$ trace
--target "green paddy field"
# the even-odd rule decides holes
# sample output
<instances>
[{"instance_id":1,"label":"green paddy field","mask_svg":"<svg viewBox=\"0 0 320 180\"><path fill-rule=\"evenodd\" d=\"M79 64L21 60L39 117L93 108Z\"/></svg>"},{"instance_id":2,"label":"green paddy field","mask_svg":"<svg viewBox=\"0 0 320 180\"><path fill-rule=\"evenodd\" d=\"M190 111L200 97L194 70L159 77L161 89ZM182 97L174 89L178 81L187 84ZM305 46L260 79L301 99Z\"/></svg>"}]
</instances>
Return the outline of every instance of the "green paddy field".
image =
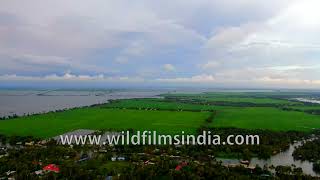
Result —
<instances>
[{"instance_id":1,"label":"green paddy field","mask_svg":"<svg viewBox=\"0 0 320 180\"><path fill-rule=\"evenodd\" d=\"M51 113L40 115L31 116L8 120L0 121L0 134L19 135L23 136L30 135L38 137L52 137L72 130L81 129L91 129L104 130L108 129L117 130L126 130L131 128L135 130L156 130L161 133L170 133L168 134L178 133L182 130L188 133L195 133L197 126L198 128L211 113L205 112L198 113L192 112L180 112L158 111L149 111L108 109L96 107L89 108L82 108L63 112Z\"/></svg>"},{"instance_id":2,"label":"green paddy field","mask_svg":"<svg viewBox=\"0 0 320 180\"><path fill-rule=\"evenodd\" d=\"M93 107L80 108L61 112L53 112L40 115L35 115L0 121L0 134L26 136L30 135L43 138L52 137L72 130L81 129L108 130L125 130L129 129L138 130L156 130L161 133L168 134L180 133L182 130L188 133L195 133L198 128L204 125L208 127L231 127L249 129L267 129L277 131L310 131L320 128L320 115L303 112L307 110L320 110L320 105L307 105L300 102L285 99L289 96L286 94L284 99L278 94L271 94L271 95L259 93L254 94L242 93L204 93L200 94L177 94L163 95L163 99L141 99L117 100L110 103ZM213 112L215 115L212 122L206 122L206 120ZM224 102L223 105L211 105L216 102ZM283 108L290 108L295 109L288 111ZM289 95L294 98L294 93Z\"/></svg>"},{"instance_id":3,"label":"green paddy field","mask_svg":"<svg viewBox=\"0 0 320 180\"><path fill-rule=\"evenodd\" d=\"M312 130L316 128L320 128L320 115L316 115L308 114L304 112L290 111L285 111L278 108L272 107L244 107L222 106L203 105L168 102L164 102L160 100L151 100L145 99L141 100L124 100L118 101L114 103L106 104L105 107L124 108L153 108L177 110L188 111L192 110L209 111L215 111L216 115L213 121L210 125L212 127L232 127L248 129L266 129L278 131L290 131L288 130L307 131ZM303 110L304 109L318 109L320 106L315 106L311 107L307 106L297 106L293 105L294 108ZM277 102L284 103L291 103L284 100Z\"/></svg>"}]
</instances>

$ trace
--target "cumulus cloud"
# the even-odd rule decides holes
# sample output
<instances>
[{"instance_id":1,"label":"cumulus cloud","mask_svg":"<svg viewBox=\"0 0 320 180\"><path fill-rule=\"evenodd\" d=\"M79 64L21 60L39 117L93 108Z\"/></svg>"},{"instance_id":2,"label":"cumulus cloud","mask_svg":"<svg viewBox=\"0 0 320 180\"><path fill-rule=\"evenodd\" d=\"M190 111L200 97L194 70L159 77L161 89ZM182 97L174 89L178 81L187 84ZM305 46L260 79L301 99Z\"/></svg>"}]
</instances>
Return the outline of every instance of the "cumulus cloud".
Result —
<instances>
[{"instance_id":1,"label":"cumulus cloud","mask_svg":"<svg viewBox=\"0 0 320 180\"><path fill-rule=\"evenodd\" d=\"M281 0L261 1L241 0L237 1L199 0L152 1L144 0L135 1L123 0L94 0L90 1L78 0L44 2L36 0L30 0L22 6L20 0L1 1L0 12L0 75L2 80L20 78L26 81L34 79L44 80L95 81L106 80L112 76L116 80L123 81L132 77L138 77L148 81L155 81L159 83L180 82L224 83L250 85L256 84L257 86L282 83L284 87L291 84L306 84L312 86L318 85L320 49L320 40L317 35L320 30L320 12L317 8L320 4L317 0L304 1L290 0Z\"/></svg>"},{"instance_id":2,"label":"cumulus cloud","mask_svg":"<svg viewBox=\"0 0 320 180\"><path fill-rule=\"evenodd\" d=\"M320 16L319 11L315 8L320 2L311 0L313 1L306 1L292 2L284 9L277 14L264 21L252 22L245 22L236 26L229 26L221 28L214 32L206 44L207 59L222 59L219 63L225 65L216 70L215 75L217 76L231 79L239 81L244 81L249 79L256 84L258 79L260 83L281 82L285 86L294 82L299 83L317 84L319 78L315 75L319 70L319 62L320 52L319 45L320 39L317 39L316 31L320 29L320 23L314 18ZM203 64L202 68L208 66L208 64Z\"/></svg>"}]
</instances>

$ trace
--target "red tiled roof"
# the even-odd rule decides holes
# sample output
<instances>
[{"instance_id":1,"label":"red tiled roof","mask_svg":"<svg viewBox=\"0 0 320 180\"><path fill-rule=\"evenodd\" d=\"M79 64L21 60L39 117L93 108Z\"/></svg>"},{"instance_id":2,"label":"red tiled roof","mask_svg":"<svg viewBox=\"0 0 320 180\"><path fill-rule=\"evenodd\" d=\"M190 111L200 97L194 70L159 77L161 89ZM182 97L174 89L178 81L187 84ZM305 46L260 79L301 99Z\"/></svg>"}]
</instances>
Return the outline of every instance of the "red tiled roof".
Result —
<instances>
[{"instance_id":1,"label":"red tiled roof","mask_svg":"<svg viewBox=\"0 0 320 180\"><path fill-rule=\"evenodd\" d=\"M188 163L187 162L184 162L180 163L180 164L176 166L175 170L179 171L184 167L188 165Z\"/></svg>"},{"instance_id":2,"label":"red tiled roof","mask_svg":"<svg viewBox=\"0 0 320 180\"><path fill-rule=\"evenodd\" d=\"M43 168L43 170L48 171L50 171L58 173L60 172L60 168L56 165L54 164L50 164L46 166Z\"/></svg>"},{"instance_id":3,"label":"red tiled roof","mask_svg":"<svg viewBox=\"0 0 320 180\"><path fill-rule=\"evenodd\" d=\"M179 171L183 168L181 167L183 166L179 165L177 166L176 166L175 170Z\"/></svg>"}]
</instances>

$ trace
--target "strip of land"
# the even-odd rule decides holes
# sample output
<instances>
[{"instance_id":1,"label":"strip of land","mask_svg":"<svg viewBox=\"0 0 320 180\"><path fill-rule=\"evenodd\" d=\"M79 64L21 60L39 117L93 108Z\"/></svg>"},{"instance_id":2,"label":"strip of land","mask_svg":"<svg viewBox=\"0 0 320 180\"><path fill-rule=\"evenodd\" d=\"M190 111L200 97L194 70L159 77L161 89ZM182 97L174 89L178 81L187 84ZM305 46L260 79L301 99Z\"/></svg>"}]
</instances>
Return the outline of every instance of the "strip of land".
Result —
<instances>
[{"instance_id":1,"label":"strip of land","mask_svg":"<svg viewBox=\"0 0 320 180\"><path fill-rule=\"evenodd\" d=\"M200 94L165 94L163 99L138 99L116 100L107 104L91 107L80 108L58 112L52 112L44 114L13 118L0 121L0 134L26 136L32 136L44 138L52 137L61 134L77 129L109 130L113 130L117 131L130 129L135 130L155 130L166 135L183 132L195 134L200 127L230 127L248 129L264 129L276 131L311 131L320 128L320 115L316 114L319 112L320 106L291 100L291 98L301 96L301 94L253 93L203 93ZM208 118L214 114L213 118L208 122Z\"/></svg>"}]
</instances>

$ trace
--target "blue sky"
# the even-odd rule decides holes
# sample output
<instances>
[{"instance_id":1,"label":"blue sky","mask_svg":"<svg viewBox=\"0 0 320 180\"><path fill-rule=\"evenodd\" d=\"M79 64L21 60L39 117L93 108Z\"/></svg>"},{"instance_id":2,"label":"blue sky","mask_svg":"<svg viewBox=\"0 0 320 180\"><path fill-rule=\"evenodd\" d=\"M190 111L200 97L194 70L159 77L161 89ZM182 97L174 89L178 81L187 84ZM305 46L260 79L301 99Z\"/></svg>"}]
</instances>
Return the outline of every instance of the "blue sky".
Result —
<instances>
[{"instance_id":1,"label":"blue sky","mask_svg":"<svg viewBox=\"0 0 320 180\"><path fill-rule=\"evenodd\" d=\"M227 0L223 1L209 0L163 0L159 1L141 0L134 1L126 0L57 0L53 1L31 0L24 2L17 0L2 0L0 6L0 85L66 85L74 86L85 85L89 86L118 85L148 85L177 86L182 85L212 87L245 87L320 88L320 21L319 0L301 1L287 0L254 1L250 0Z\"/></svg>"}]
</instances>

